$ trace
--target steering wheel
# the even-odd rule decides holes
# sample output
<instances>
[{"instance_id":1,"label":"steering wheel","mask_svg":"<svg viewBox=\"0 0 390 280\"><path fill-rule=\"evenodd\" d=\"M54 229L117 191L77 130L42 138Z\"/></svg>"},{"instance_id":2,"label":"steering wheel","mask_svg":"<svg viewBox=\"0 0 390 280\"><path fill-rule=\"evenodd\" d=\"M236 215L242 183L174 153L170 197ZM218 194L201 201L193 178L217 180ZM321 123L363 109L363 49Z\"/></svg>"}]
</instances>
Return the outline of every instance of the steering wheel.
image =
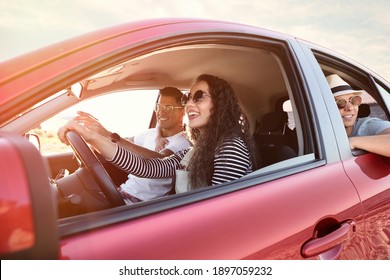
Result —
<instances>
[{"instance_id":1,"label":"steering wheel","mask_svg":"<svg viewBox=\"0 0 390 280\"><path fill-rule=\"evenodd\" d=\"M71 130L66 132L66 137L76 156L91 173L94 178L97 182L101 190L104 194L111 206L116 206L125 205L124 199L123 199L112 180L95 154L87 144L85 141L77 132Z\"/></svg>"}]
</instances>

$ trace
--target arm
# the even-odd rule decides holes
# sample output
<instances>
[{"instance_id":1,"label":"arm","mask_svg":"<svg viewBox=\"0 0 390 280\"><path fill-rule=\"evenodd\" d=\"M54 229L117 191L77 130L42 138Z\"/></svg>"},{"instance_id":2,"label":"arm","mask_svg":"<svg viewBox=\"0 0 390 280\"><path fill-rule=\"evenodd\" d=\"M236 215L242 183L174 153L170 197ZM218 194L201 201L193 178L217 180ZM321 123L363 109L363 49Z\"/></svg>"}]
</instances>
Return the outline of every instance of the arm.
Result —
<instances>
[{"instance_id":1,"label":"arm","mask_svg":"<svg viewBox=\"0 0 390 280\"><path fill-rule=\"evenodd\" d=\"M78 122L83 123L83 125L92 131L96 132L105 137L109 139L110 138L112 133L105 128L98 120L98 119L88 113L81 111L77 111L78 116L77 116L73 119Z\"/></svg>"},{"instance_id":2,"label":"arm","mask_svg":"<svg viewBox=\"0 0 390 280\"><path fill-rule=\"evenodd\" d=\"M249 152L245 144L241 139L237 138L233 138L225 140L215 157L214 162L214 171L212 179L212 185L220 184L226 182L240 178L248 173L252 172L252 163L250 157Z\"/></svg>"},{"instance_id":3,"label":"arm","mask_svg":"<svg viewBox=\"0 0 390 280\"><path fill-rule=\"evenodd\" d=\"M143 157L148 158L163 158L172 155L173 153L171 150L167 149L162 150L159 152L147 149L132 142L122 138L121 139L118 143L121 146L126 149Z\"/></svg>"},{"instance_id":4,"label":"arm","mask_svg":"<svg viewBox=\"0 0 390 280\"><path fill-rule=\"evenodd\" d=\"M58 136L62 142L67 144L67 141L65 135L68 130L72 130L76 131L79 135L83 137L86 142L87 142L94 148L103 156L110 159L114 157L116 150L116 144L112 142L107 138L101 135L101 134L94 130L89 129L88 127L81 124L74 120L72 120L58 130Z\"/></svg>"},{"instance_id":5,"label":"arm","mask_svg":"<svg viewBox=\"0 0 390 280\"><path fill-rule=\"evenodd\" d=\"M170 150L162 150L159 152L153 151L143 147L139 146L134 143L134 137L126 139L122 137L118 143L118 144L134 153L136 153L144 157L151 158L163 158L174 153ZM88 113L80 111L78 111L78 116L74 118L75 121L83 123L84 126L92 132L93 131L110 140L112 132L108 130L102 125L99 123L98 119L94 117Z\"/></svg>"},{"instance_id":6,"label":"arm","mask_svg":"<svg viewBox=\"0 0 390 280\"><path fill-rule=\"evenodd\" d=\"M369 152L378 154L383 156L390 157L390 128L386 128L388 129L383 130L380 134L371 136L363 136L351 137L349 138L350 148L353 149L361 149Z\"/></svg>"},{"instance_id":7,"label":"arm","mask_svg":"<svg viewBox=\"0 0 390 280\"><path fill-rule=\"evenodd\" d=\"M180 162L187 151L179 152L174 155L162 159L154 158L148 159L140 156L129 151L106 138L95 131L91 130L77 122L73 120L71 120L64 126L59 129L58 134L59 138L62 142L67 143L65 135L67 130L73 130L80 134L84 139L87 142L109 161L111 162L120 168L137 176L151 178L171 178L175 176L176 169L180 168Z\"/></svg>"},{"instance_id":8,"label":"arm","mask_svg":"<svg viewBox=\"0 0 390 280\"><path fill-rule=\"evenodd\" d=\"M184 156L187 151L179 152L169 157L162 158L145 158L131 152L127 150L120 146L119 145L113 158L109 161L114 164L121 169L139 177L150 178L171 178L175 176L175 171L180 168L180 161Z\"/></svg>"}]
</instances>

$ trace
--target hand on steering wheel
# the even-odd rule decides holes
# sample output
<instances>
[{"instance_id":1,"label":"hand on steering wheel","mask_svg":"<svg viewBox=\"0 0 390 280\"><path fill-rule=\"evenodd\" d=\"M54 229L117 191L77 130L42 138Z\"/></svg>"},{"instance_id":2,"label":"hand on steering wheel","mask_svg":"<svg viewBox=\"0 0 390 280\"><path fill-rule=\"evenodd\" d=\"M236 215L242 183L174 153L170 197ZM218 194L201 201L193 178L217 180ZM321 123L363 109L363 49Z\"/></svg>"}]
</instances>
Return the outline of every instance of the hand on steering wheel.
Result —
<instances>
[{"instance_id":1,"label":"hand on steering wheel","mask_svg":"<svg viewBox=\"0 0 390 280\"><path fill-rule=\"evenodd\" d=\"M76 156L83 164L92 174L94 178L97 182L101 190L112 207L123 205L125 205L125 203L117 188L111 179L101 163L94 153L81 136L76 132L72 130L68 130L65 135L68 142L72 148Z\"/></svg>"}]
</instances>

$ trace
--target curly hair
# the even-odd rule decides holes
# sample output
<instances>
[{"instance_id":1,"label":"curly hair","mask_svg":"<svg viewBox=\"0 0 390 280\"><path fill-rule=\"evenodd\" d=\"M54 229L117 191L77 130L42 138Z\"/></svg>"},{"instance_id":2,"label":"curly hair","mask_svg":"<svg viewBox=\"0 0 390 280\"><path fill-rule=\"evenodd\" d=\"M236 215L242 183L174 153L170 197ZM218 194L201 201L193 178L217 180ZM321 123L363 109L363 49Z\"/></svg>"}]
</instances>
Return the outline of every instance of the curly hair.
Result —
<instances>
[{"instance_id":1,"label":"curly hair","mask_svg":"<svg viewBox=\"0 0 390 280\"><path fill-rule=\"evenodd\" d=\"M189 164L190 180L192 188L200 188L211 184L213 173L214 160L215 154L225 139L232 136L242 138L245 142L252 157L254 168L257 162L254 142L250 134L249 125L247 118L240 107L239 102L231 85L223 79L209 74L201 74L194 82L197 83L203 81L207 83L209 87L209 93L211 96L213 105L206 131L201 134L197 128L189 128L189 132L190 138L194 144L195 152Z\"/></svg>"}]
</instances>

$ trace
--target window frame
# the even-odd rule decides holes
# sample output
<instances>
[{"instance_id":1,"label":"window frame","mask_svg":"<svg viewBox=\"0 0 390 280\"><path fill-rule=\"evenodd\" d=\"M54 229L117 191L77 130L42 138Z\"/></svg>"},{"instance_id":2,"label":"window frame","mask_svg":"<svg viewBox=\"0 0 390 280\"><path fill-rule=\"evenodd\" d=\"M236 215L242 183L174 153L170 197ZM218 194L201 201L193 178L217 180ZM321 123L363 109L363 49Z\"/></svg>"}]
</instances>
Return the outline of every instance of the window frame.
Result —
<instances>
[{"instance_id":1,"label":"window frame","mask_svg":"<svg viewBox=\"0 0 390 280\"><path fill-rule=\"evenodd\" d=\"M390 103L389 98L385 99L382 93L379 91L378 84L382 85L383 90L389 93L389 90L386 91L387 86L382 82L375 78L373 73L368 72L363 66L353 64L345 59L336 56L330 53L326 53L313 47L312 52L322 72L324 80L329 73L334 73L338 74L354 88L359 88L365 91L377 104L385 115L390 119L390 110L387 109ZM347 135L343 127L343 133L337 133L340 140L342 138L345 144L339 143L341 151L342 160L346 160L351 156L355 157L363 154L367 154L369 152L359 149L351 150L348 143L349 143ZM337 114L335 120L338 124L338 126L343 126L341 118ZM331 106L338 110L334 101Z\"/></svg>"},{"instance_id":2,"label":"window frame","mask_svg":"<svg viewBox=\"0 0 390 280\"><path fill-rule=\"evenodd\" d=\"M315 168L326 164L322 150L317 130L317 124L313 115L313 108L310 104L309 92L300 63L302 56L297 54L297 46L288 41L271 38L257 37L242 35L223 34L212 38L214 43L230 45L237 45L246 47L271 49L280 59L280 65L283 69L286 82L290 88L289 96L297 115L302 131L302 137L304 144L303 154L295 158L277 163L262 170L261 169L239 179L216 186L160 198L128 206L128 205L100 211L100 213L86 214L59 220L61 235L73 234L85 230L89 230L98 226L102 226L117 222L124 221L172 209L219 196L249 188L260 187L264 183ZM210 41L208 37L193 35L187 38L193 45ZM85 218L92 215L96 223L85 223Z\"/></svg>"}]
</instances>

